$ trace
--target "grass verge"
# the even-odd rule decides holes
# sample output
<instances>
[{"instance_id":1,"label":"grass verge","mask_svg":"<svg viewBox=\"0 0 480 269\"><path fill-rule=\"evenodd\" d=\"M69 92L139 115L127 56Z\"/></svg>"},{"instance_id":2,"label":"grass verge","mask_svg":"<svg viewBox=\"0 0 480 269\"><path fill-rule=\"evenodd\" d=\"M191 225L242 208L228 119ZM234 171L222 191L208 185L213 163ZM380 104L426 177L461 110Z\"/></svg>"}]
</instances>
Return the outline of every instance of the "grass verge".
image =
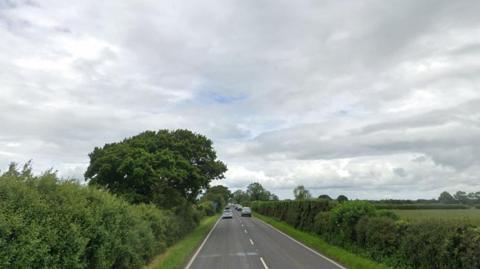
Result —
<instances>
[{"instance_id":1,"label":"grass verge","mask_svg":"<svg viewBox=\"0 0 480 269\"><path fill-rule=\"evenodd\" d=\"M177 243L170 247L162 254L156 257L149 265L145 266L145 269L179 269L184 267L188 262L190 258L206 236L213 226L218 219L219 215L203 218L198 227L184 238Z\"/></svg>"},{"instance_id":2,"label":"grass verge","mask_svg":"<svg viewBox=\"0 0 480 269\"><path fill-rule=\"evenodd\" d=\"M255 217L269 224L288 235L309 247L317 251L327 257L350 269L391 269L387 265L381 264L369 259L360 256L350 252L342 248L329 244L316 235L306 232L298 230L286 223L254 212Z\"/></svg>"}]
</instances>

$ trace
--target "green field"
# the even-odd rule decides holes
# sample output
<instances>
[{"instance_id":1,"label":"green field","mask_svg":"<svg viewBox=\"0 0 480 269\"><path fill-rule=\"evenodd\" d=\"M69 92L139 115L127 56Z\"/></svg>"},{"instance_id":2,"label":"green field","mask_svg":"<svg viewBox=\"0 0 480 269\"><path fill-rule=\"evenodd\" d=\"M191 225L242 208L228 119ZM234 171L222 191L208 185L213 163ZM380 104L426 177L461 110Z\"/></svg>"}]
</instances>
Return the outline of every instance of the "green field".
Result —
<instances>
[{"instance_id":1,"label":"green field","mask_svg":"<svg viewBox=\"0 0 480 269\"><path fill-rule=\"evenodd\" d=\"M436 219L451 220L459 220L474 224L480 225L480 209L447 209L449 210L441 209L420 209L416 210L391 210L403 219L415 221L416 220Z\"/></svg>"}]
</instances>

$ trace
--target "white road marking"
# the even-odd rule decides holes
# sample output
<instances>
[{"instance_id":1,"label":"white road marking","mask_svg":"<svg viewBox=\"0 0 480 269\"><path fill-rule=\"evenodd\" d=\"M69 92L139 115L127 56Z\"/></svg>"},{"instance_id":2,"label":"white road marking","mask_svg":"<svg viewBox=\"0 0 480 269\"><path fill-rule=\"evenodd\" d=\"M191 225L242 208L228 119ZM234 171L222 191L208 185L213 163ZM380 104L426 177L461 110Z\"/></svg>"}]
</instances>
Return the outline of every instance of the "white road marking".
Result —
<instances>
[{"instance_id":1,"label":"white road marking","mask_svg":"<svg viewBox=\"0 0 480 269\"><path fill-rule=\"evenodd\" d=\"M249 232L245 229L244 231L246 235L248 233Z\"/></svg>"},{"instance_id":2,"label":"white road marking","mask_svg":"<svg viewBox=\"0 0 480 269\"><path fill-rule=\"evenodd\" d=\"M260 257L260 259L265 269L269 269L262 257Z\"/></svg>"},{"instance_id":3,"label":"white road marking","mask_svg":"<svg viewBox=\"0 0 480 269\"><path fill-rule=\"evenodd\" d=\"M195 259L207 241L213 231L214 230L221 219L222 218L219 218L213 227L207 235L200 246L195 253L185 268L185 269L189 269Z\"/></svg>"},{"instance_id":4,"label":"white road marking","mask_svg":"<svg viewBox=\"0 0 480 269\"><path fill-rule=\"evenodd\" d=\"M258 253L256 252L239 252L235 253L230 253L226 255L230 256L238 256L242 257L249 256L258 256ZM225 255L226 254L213 254L209 255L200 255L197 257L204 258L213 258L224 257Z\"/></svg>"},{"instance_id":5,"label":"white road marking","mask_svg":"<svg viewBox=\"0 0 480 269\"><path fill-rule=\"evenodd\" d=\"M252 246L254 245L254 243L250 237L249 240Z\"/></svg>"},{"instance_id":6,"label":"white road marking","mask_svg":"<svg viewBox=\"0 0 480 269\"><path fill-rule=\"evenodd\" d=\"M271 225L257 218L257 220L258 220L262 223L283 235L293 241L302 246L308 250L321 257L335 265L339 268L342 269L348 269L331 259L321 254L309 247L300 242L288 235Z\"/></svg>"}]
</instances>

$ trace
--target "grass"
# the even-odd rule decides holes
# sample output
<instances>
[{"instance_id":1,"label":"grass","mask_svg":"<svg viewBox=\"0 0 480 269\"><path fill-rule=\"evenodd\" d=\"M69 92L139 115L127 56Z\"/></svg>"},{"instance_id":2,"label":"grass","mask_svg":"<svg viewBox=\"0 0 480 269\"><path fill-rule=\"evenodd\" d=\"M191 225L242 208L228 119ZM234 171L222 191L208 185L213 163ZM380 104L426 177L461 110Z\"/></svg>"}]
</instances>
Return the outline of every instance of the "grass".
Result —
<instances>
[{"instance_id":1,"label":"grass","mask_svg":"<svg viewBox=\"0 0 480 269\"><path fill-rule=\"evenodd\" d=\"M480 225L480 209L450 209L446 210L438 209L418 209L414 210L390 210L397 214L400 218L413 221L420 220L433 219L454 220L458 220L463 221L469 223Z\"/></svg>"},{"instance_id":2,"label":"grass","mask_svg":"<svg viewBox=\"0 0 480 269\"><path fill-rule=\"evenodd\" d=\"M374 261L360 256L350 252L342 248L329 244L318 236L310 233L298 230L286 223L266 216L254 213L254 216L263 221L271 225L295 239L337 262L350 269L386 269L391 268L386 265L378 263Z\"/></svg>"},{"instance_id":3,"label":"grass","mask_svg":"<svg viewBox=\"0 0 480 269\"><path fill-rule=\"evenodd\" d=\"M219 217L219 215L215 215L210 217L204 218L200 223L198 227L184 238L180 241L174 245L170 247L162 254L156 257L150 264L145 267L145 269L179 269L184 267L188 262L190 258L206 236L213 226Z\"/></svg>"}]
</instances>

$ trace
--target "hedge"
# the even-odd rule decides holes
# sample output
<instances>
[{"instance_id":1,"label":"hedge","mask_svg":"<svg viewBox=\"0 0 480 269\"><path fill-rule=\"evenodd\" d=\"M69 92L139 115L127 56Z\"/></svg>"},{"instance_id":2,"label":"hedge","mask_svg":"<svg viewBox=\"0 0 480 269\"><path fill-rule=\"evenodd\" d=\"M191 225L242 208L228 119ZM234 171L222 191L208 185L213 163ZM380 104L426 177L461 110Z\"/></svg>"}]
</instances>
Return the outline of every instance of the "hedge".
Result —
<instances>
[{"instance_id":1,"label":"hedge","mask_svg":"<svg viewBox=\"0 0 480 269\"><path fill-rule=\"evenodd\" d=\"M306 201L254 202L252 208L259 213L285 221L293 226L303 230L315 233L330 243L338 245L378 261L388 264L394 268L408 268L431 269L462 268L469 269L480 268L480 228L460 221L449 221L435 220L408 222L400 219L391 212L378 210L370 202L354 201L337 204L326 203L325 201L312 200ZM312 215L315 215L312 225L302 225L302 223L308 223ZM324 205L316 207L311 205Z\"/></svg>"},{"instance_id":2,"label":"hedge","mask_svg":"<svg viewBox=\"0 0 480 269\"><path fill-rule=\"evenodd\" d=\"M271 216L286 222L296 228L304 230L309 230L313 229L315 217L318 212L328 211L334 206L334 202L324 199L318 199L314 200L294 201L256 201L251 203L252 209L264 215Z\"/></svg>"},{"instance_id":3,"label":"hedge","mask_svg":"<svg viewBox=\"0 0 480 269\"><path fill-rule=\"evenodd\" d=\"M190 206L180 207L175 212L160 210L152 205L133 205L104 191L80 185L70 181L59 181L54 173L47 173L37 178L25 177L21 175L0 175L0 268L140 268L154 256L162 252L188 232L195 226L202 213L195 210Z\"/></svg>"}]
</instances>

